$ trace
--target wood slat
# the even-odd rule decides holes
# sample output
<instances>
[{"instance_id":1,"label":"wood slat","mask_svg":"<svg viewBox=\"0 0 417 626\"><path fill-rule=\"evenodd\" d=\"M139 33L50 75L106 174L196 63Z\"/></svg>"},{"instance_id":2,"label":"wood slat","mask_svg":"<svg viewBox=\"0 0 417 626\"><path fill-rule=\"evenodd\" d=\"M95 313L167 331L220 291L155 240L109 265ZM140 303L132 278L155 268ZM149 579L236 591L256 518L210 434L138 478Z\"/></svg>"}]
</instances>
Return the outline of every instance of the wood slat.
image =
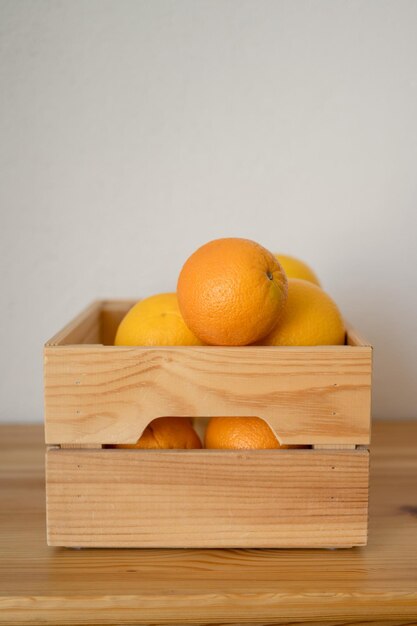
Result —
<instances>
[{"instance_id":1,"label":"wood slat","mask_svg":"<svg viewBox=\"0 0 417 626\"><path fill-rule=\"evenodd\" d=\"M208 450L168 451L106 449L98 451L53 450L47 451L47 511L49 544L63 546L132 547L343 547L366 544L367 534L368 486L368 451L317 452L312 450L250 451L245 452Z\"/></svg>"},{"instance_id":2,"label":"wood slat","mask_svg":"<svg viewBox=\"0 0 417 626\"><path fill-rule=\"evenodd\" d=\"M52 337L46 344L46 346L55 346L85 344L99 344L101 340L101 324L100 320L103 303L100 301L95 301L87 307L61 330Z\"/></svg>"},{"instance_id":3,"label":"wood slat","mask_svg":"<svg viewBox=\"0 0 417 626\"><path fill-rule=\"evenodd\" d=\"M64 449L101 449L103 445L99 444L61 444L60 443L59 448Z\"/></svg>"},{"instance_id":4,"label":"wood slat","mask_svg":"<svg viewBox=\"0 0 417 626\"><path fill-rule=\"evenodd\" d=\"M101 343L105 345L113 345L117 329L123 318L129 310L138 300L128 299L130 300L117 300L103 301L101 311Z\"/></svg>"},{"instance_id":5,"label":"wood slat","mask_svg":"<svg viewBox=\"0 0 417 626\"><path fill-rule=\"evenodd\" d=\"M312 447L317 450L336 450L349 449L353 450L357 447L353 444L316 444Z\"/></svg>"},{"instance_id":6,"label":"wood slat","mask_svg":"<svg viewBox=\"0 0 417 626\"><path fill-rule=\"evenodd\" d=\"M135 442L151 419L166 415L199 417L216 416L257 416L266 420L284 444L368 444L370 431L371 365L372 350L367 347L332 346L326 347L265 347L251 346L234 348L214 347L126 347L80 346L46 346L45 351L45 407L46 443L84 443L106 444Z\"/></svg>"},{"instance_id":7,"label":"wood slat","mask_svg":"<svg viewBox=\"0 0 417 626\"><path fill-rule=\"evenodd\" d=\"M350 323L345 321L345 326L347 331L346 334L346 341L347 345L352 346L366 346L371 347L371 345Z\"/></svg>"}]
</instances>

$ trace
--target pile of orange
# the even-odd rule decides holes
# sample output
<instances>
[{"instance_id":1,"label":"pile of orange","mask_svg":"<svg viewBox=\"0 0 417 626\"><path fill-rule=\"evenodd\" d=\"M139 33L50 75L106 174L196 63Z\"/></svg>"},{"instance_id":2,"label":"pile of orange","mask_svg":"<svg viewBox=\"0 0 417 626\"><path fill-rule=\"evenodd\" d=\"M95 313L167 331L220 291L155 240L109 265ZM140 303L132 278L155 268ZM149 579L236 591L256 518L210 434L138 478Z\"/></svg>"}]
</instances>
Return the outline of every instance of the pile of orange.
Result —
<instances>
[{"instance_id":1,"label":"pile of orange","mask_svg":"<svg viewBox=\"0 0 417 626\"><path fill-rule=\"evenodd\" d=\"M272 253L257 243L250 240L238 238L225 238L212 241L197 249L186 261L179 275L176 293L158 294L140 301L130 310L120 324L115 339L115 345L145 345L149 346L192 345L244 346L251 344L273 346L339 345L345 342L345 329L340 311L328 294L323 291L316 275L308 265L296 258ZM259 418L215 417L210 420L205 433L205 447L212 448L259 449L283 447L267 424ZM163 417L150 423L134 447L159 448L198 448L203 445L188 418Z\"/></svg>"},{"instance_id":2,"label":"pile of orange","mask_svg":"<svg viewBox=\"0 0 417 626\"><path fill-rule=\"evenodd\" d=\"M135 444L120 444L116 446L119 448L159 449L194 449L202 447L200 439L195 431L189 418L185 417L161 417L151 421L145 429L141 436Z\"/></svg>"}]
</instances>

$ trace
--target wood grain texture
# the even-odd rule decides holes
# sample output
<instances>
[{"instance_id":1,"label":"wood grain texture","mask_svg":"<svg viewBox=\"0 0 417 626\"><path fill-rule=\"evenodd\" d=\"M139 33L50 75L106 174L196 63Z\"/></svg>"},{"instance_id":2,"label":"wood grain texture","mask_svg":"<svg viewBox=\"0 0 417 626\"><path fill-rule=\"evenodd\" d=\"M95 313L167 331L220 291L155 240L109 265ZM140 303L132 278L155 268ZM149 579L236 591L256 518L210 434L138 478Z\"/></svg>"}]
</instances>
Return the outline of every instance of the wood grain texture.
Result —
<instances>
[{"instance_id":1,"label":"wood grain texture","mask_svg":"<svg viewBox=\"0 0 417 626\"><path fill-rule=\"evenodd\" d=\"M353 327L350 323L345 320L346 334L346 341L347 345L352 346L365 346L372 347L370 343L364 338L360 332Z\"/></svg>"},{"instance_id":2,"label":"wood grain texture","mask_svg":"<svg viewBox=\"0 0 417 626\"><path fill-rule=\"evenodd\" d=\"M403 626L417 623L417 421L374 422L372 437L370 524L368 546L349 550L219 550L95 549L75 550L47 547L45 521L44 460L43 426L0 426L0 624L74 625L147 625L224 624L268 626L275 624L337 625L356 624L373 624Z\"/></svg>"},{"instance_id":3,"label":"wood grain texture","mask_svg":"<svg viewBox=\"0 0 417 626\"><path fill-rule=\"evenodd\" d=\"M135 300L110 300L102 302L100 323L101 327L100 336L101 334L101 343L104 345L113 345L118 327L123 318L129 310L139 299Z\"/></svg>"},{"instance_id":4,"label":"wood grain texture","mask_svg":"<svg viewBox=\"0 0 417 626\"><path fill-rule=\"evenodd\" d=\"M81 344L100 344L101 340L101 327L100 322L103 305L103 301L94 301L60 331L53 336L46 344L48 346L74 345Z\"/></svg>"},{"instance_id":5,"label":"wood grain texture","mask_svg":"<svg viewBox=\"0 0 417 626\"><path fill-rule=\"evenodd\" d=\"M210 450L106 450L97 451L53 450L47 451L47 498L48 540L50 545L84 547L303 547L348 547L365 544L367 535L369 453L365 450L353 451L319 452L311 450L224 451Z\"/></svg>"},{"instance_id":6,"label":"wood grain texture","mask_svg":"<svg viewBox=\"0 0 417 626\"><path fill-rule=\"evenodd\" d=\"M201 417L221 415L257 416L265 419L275 431L280 440L287 444L369 444L372 352L370 347L335 346L323 347L171 347L45 346L45 423L46 443L92 443L97 444L134 443L151 420L166 415Z\"/></svg>"}]
</instances>

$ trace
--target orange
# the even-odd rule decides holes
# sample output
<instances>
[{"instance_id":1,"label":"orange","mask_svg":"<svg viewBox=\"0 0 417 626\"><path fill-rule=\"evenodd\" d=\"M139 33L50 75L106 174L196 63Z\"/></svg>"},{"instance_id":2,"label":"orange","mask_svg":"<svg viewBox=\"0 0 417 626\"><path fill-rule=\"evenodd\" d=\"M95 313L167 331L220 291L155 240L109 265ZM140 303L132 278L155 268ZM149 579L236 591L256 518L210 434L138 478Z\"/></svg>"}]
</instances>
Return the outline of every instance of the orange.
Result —
<instances>
[{"instance_id":1,"label":"orange","mask_svg":"<svg viewBox=\"0 0 417 626\"><path fill-rule=\"evenodd\" d=\"M202 448L201 442L188 417L162 417L154 419L150 422L139 439L135 444L119 444L114 447L118 448L160 449L191 449Z\"/></svg>"},{"instance_id":2,"label":"orange","mask_svg":"<svg viewBox=\"0 0 417 626\"><path fill-rule=\"evenodd\" d=\"M277 449L282 447L272 430L265 421L258 417L214 417L209 420L205 434L205 447L217 449Z\"/></svg>"},{"instance_id":3,"label":"orange","mask_svg":"<svg viewBox=\"0 0 417 626\"><path fill-rule=\"evenodd\" d=\"M149 297L140 301L131 308L121 322L118 328L115 340L115 345L124 346L157 346L180 345L202 345L201 341L191 332L185 323L178 306L176 293L165 293Z\"/></svg>"},{"instance_id":4,"label":"orange","mask_svg":"<svg viewBox=\"0 0 417 626\"><path fill-rule=\"evenodd\" d=\"M317 276L313 270L303 261L294 257L280 254L275 255L285 272L288 278L298 278L302 279L307 280L319 286L321 286Z\"/></svg>"},{"instance_id":5,"label":"orange","mask_svg":"<svg viewBox=\"0 0 417 626\"><path fill-rule=\"evenodd\" d=\"M271 333L260 342L261 345L268 345L277 346L281 345L294 346L323 345L337 345L344 344L345 336L345 329L341 314L336 304L322 289L310 282L300 279L288 278L288 299L284 313Z\"/></svg>"},{"instance_id":6,"label":"orange","mask_svg":"<svg viewBox=\"0 0 417 626\"><path fill-rule=\"evenodd\" d=\"M252 343L267 335L272 329L283 312L287 296L287 280L284 272L274 255L257 243L246 239L236 238L225 238L212 241L202 246L190 256L182 268L178 282L177 291L179 306L186 323L196 336L206 343L216 345L244 345Z\"/></svg>"}]
</instances>

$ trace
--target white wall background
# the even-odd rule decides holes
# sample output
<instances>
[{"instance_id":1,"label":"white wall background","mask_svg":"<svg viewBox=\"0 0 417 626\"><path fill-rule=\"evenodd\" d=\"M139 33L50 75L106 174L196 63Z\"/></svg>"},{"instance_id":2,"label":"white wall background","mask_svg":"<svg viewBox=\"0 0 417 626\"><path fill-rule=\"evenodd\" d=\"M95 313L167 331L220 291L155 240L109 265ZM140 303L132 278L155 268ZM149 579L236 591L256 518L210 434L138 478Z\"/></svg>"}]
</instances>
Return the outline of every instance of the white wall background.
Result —
<instances>
[{"instance_id":1,"label":"white wall background","mask_svg":"<svg viewBox=\"0 0 417 626\"><path fill-rule=\"evenodd\" d=\"M177 274L185 258L199 245L218 236L246 236L274 250L294 253L310 262L344 313L375 345L374 412L377 417L417 417L415 392L417 369L416 315L417 101L417 2L401 0L304 1L134 0L0 0L0 187L1 303L0 307L1 421L42 420L42 343L93 298L145 295L175 288Z\"/></svg>"}]
</instances>

